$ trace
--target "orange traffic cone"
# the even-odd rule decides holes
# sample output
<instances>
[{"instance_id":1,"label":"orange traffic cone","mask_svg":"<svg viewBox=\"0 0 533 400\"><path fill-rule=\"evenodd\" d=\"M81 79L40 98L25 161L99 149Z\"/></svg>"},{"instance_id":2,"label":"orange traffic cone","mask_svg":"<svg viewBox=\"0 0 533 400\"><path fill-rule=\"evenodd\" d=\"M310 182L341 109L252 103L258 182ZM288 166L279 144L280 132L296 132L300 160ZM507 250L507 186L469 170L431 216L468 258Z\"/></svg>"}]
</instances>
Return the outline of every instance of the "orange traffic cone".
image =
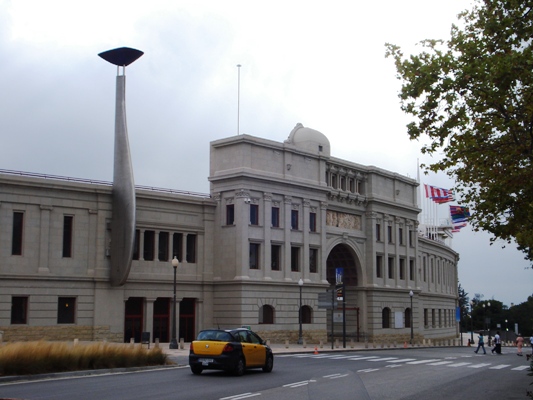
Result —
<instances>
[{"instance_id":1,"label":"orange traffic cone","mask_svg":"<svg viewBox=\"0 0 533 400\"><path fill-rule=\"evenodd\" d=\"M319 354L317 346L315 346L314 353L316 355L318 355Z\"/></svg>"}]
</instances>

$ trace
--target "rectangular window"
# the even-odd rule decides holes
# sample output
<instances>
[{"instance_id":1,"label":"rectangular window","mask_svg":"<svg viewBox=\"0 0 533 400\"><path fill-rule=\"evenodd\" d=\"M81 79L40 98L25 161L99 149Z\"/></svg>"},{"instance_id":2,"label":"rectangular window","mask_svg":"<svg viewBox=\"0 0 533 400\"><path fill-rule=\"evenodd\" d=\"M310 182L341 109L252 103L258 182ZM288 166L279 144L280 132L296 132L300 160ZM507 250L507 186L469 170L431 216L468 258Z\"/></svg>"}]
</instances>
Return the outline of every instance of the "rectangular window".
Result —
<instances>
[{"instance_id":1,"label":"rectangular window","mask_svg":"<svg viewBox=\"0 0 533 400\"><path fill-rule=\"evenodd\" d=\"M378 278L382 278L383 258L383 256L379 255L377 255L376 258L376 277Z\"/></svg>"},{"instance_id":2,"label":"rectangular window","mask_svg":"<svg viewBox=\"0 0 533 400\"><path fill-rule=\"evenodd\" d=\"M189 263L195 263L196 261L196 257L197 235L193 234L188 234L187 237L186 242L187 240L186 247L186 261Z\"/></svg>"},{"instance_id":3,"label":"rectangular window","mask_svg":"<svg viewBox=\"0 0 533 400\"><path fill-rule=\"evenodd\" d=\"M136 229L135 231L134 244L132 260L139 260L140 252L140 230Z\"/></svg>"},{"instance_id":4,"label":"rectangular window","mask_svg":"<svg viewBox=\"0 0 533 400\"><path fill-rule=\"evenodd\" d=\"M392 226L388 225L390 226L387 226L387 237L388 243L393 243L392 232Z\"/></svg>"},{"instance_id":5,"label":"rectangular window","mask_svg":"<svg viewBox=\"0 0 533 400\"><path fill-rule=\"evenodd\" d=\"M234 204L228 204L230 205L226 205L226 225L234 225L234 216L235 218L234 209Z\"/></svg>"},{"instance_id":6,"label":"rectangular window","mask_svg":"<svg viewBox=\"0 0 533 400\"><path fill-rule=\"evenodd\" d=\"M399 244L402 245L404 244L403 237L403 228L399 228Z\"/></svg>"},{"instance_id":7,"label":"rectangular window","mask_svg":"<svg viewBox=\"0 0 533 400\"><path fill-rule=\"evenodd\" d=\"M298 210L291 210L291 229L296 230L300 229L299 228L299 215Z\"/></svg>"},{"instance_id":8,"label":"rectangular window","mask_svg":"<svg viewBox=\"0 0 533 400\"><path fill-rule=\"evenodd\" d=\"M414 273L415 275L414 268L414 260L411 259L409 262L409 280L414 280Z\"/></svg>"},{"instance_id":9,"label":"rectangular window","mask_svg":"<svg viewBox=\"0 0 533 400\"><path fill-rule=\"evenodd\" d=\"M310 273L317 273L318 271L318 249L314 248L310 248L309 257L309 267Z\"/></svg>"},{"instance_id":10,"label":"rectangular window","mask_svg":"<svg viewBox=\"0 0 533 400\"><path fill-rule=\"evenodd\" d=\"M12 243L12 255L22 255L23 234L24 212L13 212L13 220Z\"/></svg>"},{"instance_id":11,"label":"rectangular window","mask_svg":"<svg viewBox=\"0 0 533 400\"><path fill-rule=\"evenodd\" d=\"M28 297L12 296L11 313L11 324L27 324Z\"/></svg>"},{"instance_id":12,"label":"rectangular window","mask_svg":"<svg viewBox=\"0 0 533 400\"><path fill-rule=\"evenodd\" d=\"M172 243L172 258L176 257L179 261L183 261L183 253L182 249L183 243L183 234L181 233L175 233L173 234Z\"/></svg>"},{"instance_id":13,"label":"rectangular window","mask_svg":"<svg viewBox=\"0 0 533 400\"><path fill-rule=\"evenodd\" d=\"M424 309L424 327L428 327L428 309Z\"/></svg>"},{"instance_id":14,"label":"rectangular window","mask_svg":"<svg viewBox=\"0 0 533 400\"><path fill-rule=\"evenodd\" d=\"M410 230L409 231L409 246L413 247L414 245L414 231Z\"/></svg>"},{"instance_id":15,"label":"rectangular window","mask_svg":"<svg viewBox=\"0 0 533 400\"><path fill-rule=\"evenodd\" d=\"M298 247L291 247L291 270L292 272L296 272L300 271L299 262L300 252L300 248Z\"/></svg>"},{"instance_id":16,"label":"rectangular window","mask_svg":"<svg viewBox=\"0 0 533 400\"><path fill-rule=\"evenodd\" d=\"M63 248L62 255L64 258L68 258L72 257L72 242L73 236L72 238L73 232L73 216L64 216L63 231Z\"/></svg>"},{"instance_id":17,"label":"rectangular window","mask_svg":"<svg viewBox=\"0 0 533 400\"><path fill-rule=\"evenodd\" d=\"M271 226L276 228L280 226L280 211L279 207L272 207L271 212Z\"/></svg>"},{"instance_id":18,"label":"rectangular window","mask_svg":"<svg viewBox=\"0 0 533 400\"><path fill-rule=\"evenodd\" d=\"M309 214L310 232L314 232L318 231L316 229L317 214L313 212L312 212Z\"/></svg>"},{"instance_id":19,"label":"rectangular window","mask_svg":"<svg viewBox=\"0 0 533 400\"><path fill-rule=\"evenodd\" d=\"M389 257L388 260L388 278L390 279L394 279L394 259L393 257Z\"/></svg>"},{"instance_id":20,"label":"rectangular window","mask_svg":"<svg viewBox=\"0 0 533 400\"><path fill-rule=\"evenodd\" d=\"M250 243L249 246L249 268L252 269L259 269L259 255L260 245L257 243Z\"/></svg>"},{"instance_id":21,"label":"rectangular window","mask_svg":"<svg viewBox=\"0 0 533 400\"><path fill-rule=\"evenodd\" d=\"M57 324L71 324L75 323L76 297L58 297L58 309Z\"/></svg>"},{"instance_id":22,"label":"rectangular window","mask_svg":"<svg viewBox=\"0 0 533 400\"><path fill-rule=\"evenodd\" d=\"M349 191L352 193L356 192L355 191L355 182L353 178L349 178Z\"/></svg>"},{"instance_id":23,"label":"rectangular window","mask_svg":"<svg viewBox=\"0 0 533 400\"><path fill-rule=\"evenodd\" d=\"M341 190L345 191L346 189L346 178L343 176L340 177L340 182Z\"/></svg>"},{"instance_id":24,"label":"rectangular window","mask_svg":"<svg viewBox=\"0 0 533 400\"><path fill-rule=\"evenodd\" d=\"M153 261L154 259L155 234L155 231L150 230L146 230L144 233L144 242L143 255L143 259L149 261Z\"/></svg>"},{"instance_id":25,"label":"rectangular window","mask_svg":"<svg viewBox=\"0 0 533 400\"><path fill-rule=\"evenodd\" d=\"M376 241L381 241L381 224L377 223L376 226Z\"/></svg>"},{"instance_id":26,"label":"rectangular window","mask_svg":"<svg viewBox=\"0 0 533 400\"><path fill-rule=\"evenodd\" d=\"M403 280L405 279L405 259L401 258L400 257L399 263L400 261L399 270L400 279Z\"/></svg>"},{"instance_id":27,"label":"rectangular window","mask_svg":"<svg viewBox=\"0 0 533 400\"><path fill-rule=\"evenodd\" d=\"M158 260L161 261L168 261L169 259L169 233L167 232L161 232L159 233L158 254Z\"/></svg>"},{"instance_id":28,"label":"rectangular window","mask_svg":"<svg viewBox=\"0 0 533 400\"><path fill-rule=\"evenodd\" d=\"M281 246L279 245L271 245L271 269L275 271L277 271L281 270L281 262L280 264L281 258Z\"/></svg>"},{"instance_id":29,"label":"rectangular window","mask_svg":"<svg viewBox=\"0 0 533 400\"><path fill-rule=\"evenodd\" d=\"M259 206L255 204L251 204L250 207L250 224L253 225L258 225L259 223Z\"/></svg>"}]
</instances>

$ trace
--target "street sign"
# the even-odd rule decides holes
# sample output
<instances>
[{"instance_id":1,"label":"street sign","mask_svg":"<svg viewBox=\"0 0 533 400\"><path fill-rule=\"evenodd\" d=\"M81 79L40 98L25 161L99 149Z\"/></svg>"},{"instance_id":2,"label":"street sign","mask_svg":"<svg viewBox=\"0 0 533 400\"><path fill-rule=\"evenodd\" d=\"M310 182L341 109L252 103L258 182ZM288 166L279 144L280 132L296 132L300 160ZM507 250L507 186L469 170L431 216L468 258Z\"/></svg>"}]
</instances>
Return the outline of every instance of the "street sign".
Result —
<instances>
[{"instance_id":1,"label":"street sign","mask_svg":"<svg viewBox=\"0 0 533 400\"><path fill-rule=\"evenodd\" d=\"M337 307L337 301L332 302L332 296L330 291L326 291L328 292L320 293L318 295L318 308L321 309L325 309L329 310Z\"/></svg>"}]
</instances>

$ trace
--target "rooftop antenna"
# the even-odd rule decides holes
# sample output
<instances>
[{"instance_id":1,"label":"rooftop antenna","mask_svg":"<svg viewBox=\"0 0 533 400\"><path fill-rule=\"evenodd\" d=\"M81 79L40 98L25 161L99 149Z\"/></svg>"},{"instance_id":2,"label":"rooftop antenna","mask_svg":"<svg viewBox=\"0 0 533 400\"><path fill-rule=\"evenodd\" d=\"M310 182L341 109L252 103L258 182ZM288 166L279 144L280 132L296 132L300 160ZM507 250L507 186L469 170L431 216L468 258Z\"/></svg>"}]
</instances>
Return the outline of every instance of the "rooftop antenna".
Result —
<instances>
[{"instance_id":1,"label":"rooftop antenna","mask_svg":"<svg viewBox=\"0 0 533 400\"><path fill-rule=\"evenodd\" d=\"M237 64L238 72L238 100L237 119L237 135L241 134L240 133L240 72L241 64Z\"/></svg>"}]
</instances>

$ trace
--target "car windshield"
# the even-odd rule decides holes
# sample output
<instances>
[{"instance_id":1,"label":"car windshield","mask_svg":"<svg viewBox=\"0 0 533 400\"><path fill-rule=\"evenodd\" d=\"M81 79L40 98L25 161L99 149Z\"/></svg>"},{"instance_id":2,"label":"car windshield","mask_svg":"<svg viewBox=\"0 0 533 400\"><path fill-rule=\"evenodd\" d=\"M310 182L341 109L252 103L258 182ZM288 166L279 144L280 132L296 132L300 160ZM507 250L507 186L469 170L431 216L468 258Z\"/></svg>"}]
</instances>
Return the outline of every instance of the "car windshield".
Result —
<instances>
[{"instance_id":1,"label":"car windshield","mask_svg":"<svg viewBox=\"0 0 533 400\"><path fill-rule=\"evenodd\" d=\"M205 331L201 331L198 335L197 340L221 341L228 342L234 341L234 339L232 335L228 332L217 330L207 330Z\"/></svg>"}]
</instances>

